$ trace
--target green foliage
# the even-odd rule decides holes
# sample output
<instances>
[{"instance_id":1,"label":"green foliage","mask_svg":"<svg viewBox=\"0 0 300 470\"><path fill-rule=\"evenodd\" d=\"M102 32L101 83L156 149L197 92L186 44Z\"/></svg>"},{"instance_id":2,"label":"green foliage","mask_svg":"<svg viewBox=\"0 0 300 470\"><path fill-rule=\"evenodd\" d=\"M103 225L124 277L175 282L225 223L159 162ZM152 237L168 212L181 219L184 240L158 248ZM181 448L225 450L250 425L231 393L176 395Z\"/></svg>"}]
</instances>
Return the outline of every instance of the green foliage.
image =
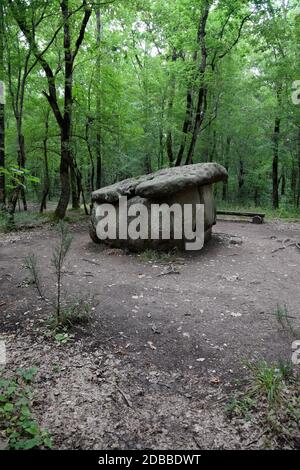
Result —
<instances>
[{"instance_id":1,"label":"green foliage","mask_svg":"<svg viewBox=\"0 0 300 470\"><path fill-rule=\"evenodd\" d=\"M285 306L277 305L277 308L275 314L276 314L276 318L279 324L282 328L284 330L288 331L293 334L294 334L294 329L291 322L288 310L286 304Z\"/></svg>"},{"instance_id":2,"label":"green foliage","mask_svg":"<svg viewBox=\"0 0 300 470\"><path fill-rule=\"evenodd\" d=\"M55 333L54 336L54 340L58 343L65 344L69 342L73 339L73 336L67 333Z\"/></svg>"},{"instance_id":3,"label":"green foliage","mask_svg":"<svg viewBox=\"0 0 300 470\"><path fill-rule=\"evenodd\" d=\"M253 422L261 428L267 439L283 441L292 445L298 438L298 425L300 416L299 409L300 402L299 387L299 378L291 363L280 359L277 364L269 364L265 361L261 361L257 363L253 363L249 361L245 362L246 367L250 374L245 385L231 397L224 410L230 419L237 416Z\"/></svg>"},{"instance_id":4,"label":"green foliage","mask_svg":"<svg viewBox=\"0 0 300 470\"><path fill-rule=\"evenodd\" d=\"M176 259L176 253L172 252L162 252L151 249L148 249L141 252L138 256L141 262L160 262L165 263L173 261Z\"/></svg>"},{"instance_id":5,"label":"green foliage","mask_svg":"<svg viewBox=\"0 0 300 470\"><path fill-rule=\"evenodd\" d=\"M192 90L194 111L200 80L198 71L201 60L201 49L197 40L199 21L204 3L197 0L148 0L109 3L101 6L101 38L97 37L95 11L89 23L83 46L79 49L73 79L73 122L70 148L82 176L82 183L87 202L92 187L96 185L97 156L100 148L102 168L102 185L168 166L167 143L170 137L175 158L182 143L186 142L184 157L190 143L195 111L187 135L183 132L188 86ZM230 177L227 194L223 193L221 185L217 191L218 200L234 206L262 206L272 217L299 218L300 188L298 138L300 107L291 102L292 81L299 80L299 27L297 2L235 0L234 4L226 0L215 3L209 14L206 33L207 63L204 80L207 91L206 115L200 130L194 154L194 162L216 161L228 167ZM42 188L37 182L46 180L45 145L51 198L55 203L59 195L60 138L53 112L49 114L47 133L45 126L49 105L43 93L47 84L42 68L31 54L27 62L31 72L26 80L22 131L25 139L26 168L18 169L15 118L12 107L13 97L8 94L6 118L6 172L8 189L18 182L25 187L30 199L40 201ZM46 47L44 57L54 71L59 105L63 110L64 68L62 62L63 31L59 3L29 2L25 4L13 2L12 8L5 9L5 48L6 78L15 97L19 78L24 70L28 47L21 37L16 19L19 8L29 24L40 17L35 34ZM279 161L280 210L270 214L272 189L272 162L274 155L274 119L280 116ZM74 45L82 20L82 10L72 9L70 24ZM278 88L281 92L280 104L277 98Z\"/></svg>"},{"instance_id":6,"label":"green foliage","mask_svg":"<svg viewBox=\"0 0 300 470\"><path fill-rule=\"evenodd\" d=\"M257 401L249 396L239 398L237 397L232 397L226 405L225 407L225 411L226 415L230 417L235 416L243 417L248 421L252 420L251 419L251 412L257 403Z\"/></svg>"},{"instance_id":7,"label":"green foliage","mask_svg":"<svg viewBox=\"0 0 300 470\"><path fill-rule=\"evenodd\" d=\"M84 325L90 321L91 313L91 306L89 302L85 300L79 300L68 306L61 307L59 316L55 315L50 316L46 323L47 323L46 336L55 338L55 340L63 339L65 337L70 339L73 337L67 332L77 325Z\"/></svg>"},{"instance_id":8,"label":"green foliage","mask_svg":"<svg viewBox=\"0 0 300 470\"><path fill-rule=\"evenodd\" d=\"M33 397L30 385L37 371L36 367L28 369L19 369L16 376L11 379L5 379L0 377L0 425L7 440L7 445L8 449L22 450L26 450L38 448L52 448L52 442L47 431L40 429L32 414L31 407Z\"/></svg>"},{"instance_id":9,"label":"green foliage","mask_svg":"<svg viewBox=\"0 0 300 470\"><path fill-rule=\"evenodd\" d=\"M87 300L81 299L72 302L71 304L67 302L63 293L63 279L65 262L72 243L72 237L65 222L60 221L57 226L57 231L59 235L59 241L53 252L51 260L51 264L54 269L56 280L56 289L55 300L53 304L54 311L45 323L44 334L47 338L51 338L60 343L66 343L72 340L74 336L68 332L73 326L89 322L91 314L91 305ZM41 299L45 301L48 306L49 302L43 292L40 273L38 265L38 260L35 254L29 254L24 261L24 267L28 272L30 277L28 282L35 286ZM47 293L47 298L52 296Z\"/></svg>"},{"instance_id":10,"label":"green foliage","mask_svg":"<svg viewBox=\"0 0 300 470\"><path fill-rule=\"evenodd\" d=\"M6 178L7 183L6 185L8 189L13 189L21 185L25 190L28 183L33 183L40 184L40 179L30 174L30 170L23 168L11 167L6 168L0 167L0 174L4 174Z\"/></svg>"},{"instance_id":11,"label":"green foliage","mask_svg":"<svg viewBox=\"0 0 300 470\"><path fill-rule=\"evenodd\" d=\"M282 370L276 365L268 365L265 361L261 361L257 365L247 361L246 365L251 373L251 384L249 390L250 395L254 396L258 398L267 399L268 402L271 403L279 401L282 396L282 393L284 385L284 378L282 374Z\"/></svg>"},{"instance_id":12,"label":"green foliage","mask_svg":"<svg viewBox=\"0 0 300 470\"><path fill-rule=\"evenodd\" d=\"M59 324L61 319L60 318L62 306L61 305L62 277L63 279L63 267L66 257L71 245L72 241L72 237L70 234L66 224L64 222L60 221L58 225L59 238L59 242L52 255L51 263L55 270L57 281L56 309L57 323Z\"/></svg>"},{"instance_id":13,"label":"green foliage","mask_svg":"<svg viewBox=\"0 0 300 470\"><path fill-rule=\"evenodd\" d=\"M40 296L42 298L44 297L41 289L39 271L37 263L37 258L35 254L30 254L25 258L24 265L25 269L29 272L30 277L29 282L35 285Z\"/></svg>"}]
</instances>

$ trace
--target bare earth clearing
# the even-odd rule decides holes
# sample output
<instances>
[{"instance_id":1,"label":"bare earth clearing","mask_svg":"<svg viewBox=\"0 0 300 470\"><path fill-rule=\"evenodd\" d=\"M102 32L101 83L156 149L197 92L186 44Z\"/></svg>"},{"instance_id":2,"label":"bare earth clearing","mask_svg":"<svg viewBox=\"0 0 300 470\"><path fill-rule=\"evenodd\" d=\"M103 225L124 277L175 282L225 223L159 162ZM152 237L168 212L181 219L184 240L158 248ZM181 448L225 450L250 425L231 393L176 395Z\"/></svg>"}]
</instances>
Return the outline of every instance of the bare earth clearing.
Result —
<instances>
[{"instance_id":1,"label":"bare earth clearing","mask_svg":"<svg viewBox=\"0 0 300 470\"><path fill-rule=\"evenodd\" d=\"M54 282L49 262L57 239L56 231L48 226L31 231L0 236L1 291L0 300L0 338L7 341L9 362L4 374L10 375L19 367L38 366L38 373L34 382L35 399L33 410L39 424L52 434L55 448L110 449L135 449L260 448L266 444L260 428L241 419L228 420L223 409L239 381L246 377L242 359L290 360L292 352L291 346L293 339L287 331L281 329L275 315L277 304L287 306L295 330L300 332L300 250L293 246L272 252L283 245L277 241L288 238L299 240L300 224L276 222L259 226L246 223L221 221L215 226L213 239L200 254L177 254L172 264L173 273L167 274L171 261L145 261L137 255L127 255L117 250L103 249L90 241L86 221L74 224L71 228L74 238L67 264L64 285L69 297L89 299L94 308L91 323L76 329L75 340L67 344L57 344L44 338L38 330L40 320L48 317L50 309L37 297L35 289L24 282L26 274L22 267L24 257L33 251L38 256L44 285L52 287Z\"/></svg>"}]
</instances>

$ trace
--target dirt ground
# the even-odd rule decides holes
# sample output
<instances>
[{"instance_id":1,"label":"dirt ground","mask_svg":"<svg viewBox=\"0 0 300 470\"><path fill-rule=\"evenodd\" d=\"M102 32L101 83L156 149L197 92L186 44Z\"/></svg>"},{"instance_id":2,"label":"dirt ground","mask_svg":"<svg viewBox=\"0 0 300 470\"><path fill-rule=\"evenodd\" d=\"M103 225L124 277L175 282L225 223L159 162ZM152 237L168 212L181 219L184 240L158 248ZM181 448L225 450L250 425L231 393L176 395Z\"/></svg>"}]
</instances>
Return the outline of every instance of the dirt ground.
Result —
<instances>
[{"instance_id":1,"label":"dirt ground","mask_svg":"<svg viewBox=\"0 0 300 470\"><path fill-rule=\"evenodd\" d=\"M300 251L294 245L282 250L281 239L299 239L300 224L275 222L258 225L238 222L218 221L213 238L200 253L178 254L173 262L145 261L141 257L99 247L89 240L86 221L71 225L74 238L65 271L64 285L68 298L87 298L93 306L91 323L87 326L77 327L74 341L67 344L57 344L44 338L39 331L39 321L49 315L49 307L39 300L33 287L24 282L27 276L22 266L25 256L33 252L38 256L44 286L48 289L47 296L51 298L54 281L49 264L57 238L56 230L47 226L28 232L0 235L0 321L0 339L6 339L9 360L5 371L8 375L20 367L38 366L38 372L34 385L33 411L40 425L52 435L55 448L108 449L219 449L262 448L264 444L260 429L241 419L227 420L224 409L230 395L247 373L242 360L263 358L268 361L290 360L292 339L289 333L280 327L275 314L277 305L286 305L294 328L300 334Z\"/></svg>"}]
</instances>

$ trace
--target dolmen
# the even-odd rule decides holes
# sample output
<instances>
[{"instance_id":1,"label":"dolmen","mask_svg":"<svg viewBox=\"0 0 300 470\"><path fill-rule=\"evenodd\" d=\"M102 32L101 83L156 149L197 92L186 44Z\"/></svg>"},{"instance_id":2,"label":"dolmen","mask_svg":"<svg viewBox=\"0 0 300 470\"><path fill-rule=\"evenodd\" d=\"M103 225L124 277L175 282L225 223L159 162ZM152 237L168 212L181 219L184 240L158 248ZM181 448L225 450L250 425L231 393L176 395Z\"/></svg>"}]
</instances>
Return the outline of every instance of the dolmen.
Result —
<instances>
[{"instance_id":1,"label":"dolmen","mask_svg":"<svg viewBox=\"0 0 300 470\"><path fill-rule=\"evenodd\" d=\"M203 223L204 241L207 242L211 238L213 226L216 222L216 210L213 193L213 183L227 182L228 174L224 167L216 163L201 163L169 168L135 178L130 178L92 192L92 211L90 227L90 236L95 243L104 243L115 248L127 248L134 251L139 251L147 249L164 250L169 250L175 247L185 250L186 246L185 230L182 236L178 238L178 227L182 225L185 219L184 210L187 206L192 207L190 214L190 221L196 231L197 213L197 208L201 206L204 213ZM161 215L160 220L154 219L153 214L158 207L167 207L172 208L175 203L177 209L169 212L170 236L163 236L166 223ZM182 214L179 213L182 207Z\"/></svg>"}]
</instances>

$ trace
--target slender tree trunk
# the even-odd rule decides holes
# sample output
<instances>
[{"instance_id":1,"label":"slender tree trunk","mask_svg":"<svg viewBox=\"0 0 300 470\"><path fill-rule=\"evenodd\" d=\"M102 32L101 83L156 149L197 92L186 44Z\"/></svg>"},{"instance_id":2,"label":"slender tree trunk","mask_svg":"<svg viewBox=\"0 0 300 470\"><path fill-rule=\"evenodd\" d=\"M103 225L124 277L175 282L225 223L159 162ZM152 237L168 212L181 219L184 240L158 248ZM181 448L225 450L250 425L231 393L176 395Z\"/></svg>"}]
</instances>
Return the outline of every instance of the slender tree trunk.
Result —
<instances>
[{"instance_id":1,"label":"slender tree trunk","mask_svg":"<svg viewBox=\"0 0 300 470\"><path fill-rule=\"evenodd\" d=\"M72 208L76 210L80 208L80 186L78 183L78 177L76 173L76 169L74 168L74 164L72 161L72 164L70 168L71 186L72 200Z\"/></svg>"},{"instance_id":2,"label":"slender tree trunk","mask_svg":"<svg viewBox=\"0 0 300 470\"><path fill-rule=\"evenodd\" d=\"M4 87L3 82L0 81L0 168L5 168L5 126L4 103L4 98L1 102L1 93L5 94L4 93ZM5 174L0 172L0 211L5 209L6 200L5 187Z\"/></svg>"},{"instance_id":3,"label":"slender tree trunk","mask_svg":"<svg viewBox=\"0 0 300 470\"><path fill-rule=\"evenodd\" d=\"M198 36L199 34L199 42L201 49L201 61L199 69L199 73L200 83L198 93L197 104L194 124L192 134L191 142L188 151L186 160L185 164L191 164L193 161L193 157L201 125L204 120L207 106L207 86L205 82L205 75L207 60L207 54L205 37L206 35L206 26L209 14L210 6L210 2L206 0L202 14L200 20Z\"/></svg>"},{"instance_id":4,"label":"slender tree trunk","mask_svg":"<svg viewBox=\"0 0 300 470\"><path fill-rule=\"evenodd\" d=\"M4 4L0 3L0 167L5 168L5 96L4 73L4 12L3 5ZM5 209L6 200L5 187L5 174L0 172L0 211Z\"/></svg>"},{"instance_id":5,"label":"slender tree trunk","mask_svg":"<svg viewBox=\"0 0 300 470\"><path fill-rule=\"evenodd\" d=\"M17 119L17 128L18 150L18 165L19 169L24 169L25 167L26 162L25 147L25 141L24 136L22 133L22 116L18 116ZM20 193L23 204L23 207L24 211L27 211L27 204L25 190L23 186L22 186L20 190ZM22 110L23 108L23 103L22 105ZM22 182L24 183L24 178Z\"/></svg>"},{"instance_id":6,"label":"slender tree trunk","mask_svg":"<svg viewBox=\"0 0 300 470\"><path fill-rule=\"evenodd\" d=\"M297 198L297 209L300 205L300 127L299 125L298 136L298 181Z\"/></svg>"},{"instance_id":7,"label":"slender tree trunk","mask_svg":"<svg viewBox=\"0 0 300 470\"><path fill-rule=\"evenodd\" d=\"M293 159L292 164L291 174L290 179L290 188L292 192L293 198L293 203L295 207L297 204L297 180L298 172L297 167ZM293 157L293 155L292 154L292 159Z\"/></svg>"},{"instance_id":8,"label":"slender tree trunk","mask_svg":"<svg viewBox=\"0 0 300 470\"><path fill-rule=\"evenodd\" d=\"M229 169L229 162L230 158L229 158L231 142L231 138L229 135L226 140L225 154L224 157L224 166L228 172ZM228 182L226 181L227 182L223 182L222 195L222 199L223 201L227 201L228 197Z\"/></svg>"},{"instance_id":9,"label":"slender tree trunk","mask_svg":"<svg viewBox=\"0 0 300 470\"><path fill-rule=\"evenodd\" d=\"M275 120L273 143L273 152L272 173L273 191L272 196L273 208L278 210L279 206L279 173L278 169L279 163L279 145L280 131L280 127L281 119L278 117L276 117Z\"/></svg>"},{"instance_id":10,"label":"slender tree trunk","mask_svg":"<svg viewBox=\"0 0 300 470\"><path fill-rule=\"evenodd\" d=\"M176 166L180 166L182 161L186 145L187 137L187 136L190 131L192 127L193 102L193 95L192 88L191 88L187 90L186 107L186 112L182 130L182 139L179 150L177 156L176 162Z\"/></svg>"},{"instance_id":11,"label":"slender tree trunk","mask_svg":"<svg viewBox=\"0 0 300 470\"><path fill-rule=\"evenodd\" d=\"M16 89L14 90L12 78L13 76L10 54L8 52L8 74L9 88L12 102L12 106L16 123L17 145L17 162L19 169L24 170L26 165L25 140L22 129L23 121L24 102L26 82L28 75L28 66L31 54L31 49L29 49L26 55L24 63L21 62L20 55L18 56L19 60L17 66L17 82ZM24 186L25 178L21 176L19 178L21 186L17 186L17 192L18 198L21 196L24 211L27 211L26 195ZM17 50L19 55L20 46L19 40L17 40ZM8 43L5 44L8 48Z\"/></svg>"},{"instance_id":12,"label":"slender tree trunk","mask_svg":"<svg viewBox=\"0 0 300 470\"><path fill-rule=\"evenodd\" d=\"M85 129L85 138L87 146L88 153L90 161L89 174L88 181L89 179L89 186L90 192L93 192L95 189L94 183L95 179L95 167L93 155L91 146L90 141L90 132L89 134L90 126L90 121L88 117L87 119Z\"/></svg>"},{"instance_id":13,"label":"slender tree trunk","mask_svg":"<svg viewBox=\"0 0 300 470\"><path fill-rule=\"evenodd\" d=\"M277 88L277 104L278 106L277 111L277 115L275 118L274 130L273 139L273 150L272 173L272 181L273 185L272 198L273 208L278 210L279 206L279 150L280 132L281 120L280 115L280 111L282 99L281 92L282 94L282 86L280 83Z\"/></svg>"},{"instance_id":14,"label":"slender tree trunk","mask_svg":"<svg viewBox=\"0 0 300 470\"><path fill-rule=\"evenodd\" d=\"M45 121L45 133L43 141L44 163L44 174L43 189L41 202L40 209L40 213L43 213L43 210L46 210L47 206L46 205L48 194L49 196L50 184L49 168L48 159L48 145L49 123L49 118L50 110L48 110L46 114Z\"/></svg>"},{"instance_id":15,"label":"slender tree trunk","mask_svg":"<svg viewBox=\"0 0 300 470\"><path fill-rule=\"evenodd\" d=\"M61 5L62 14L64 21L64 62L65 68L64 91L64 110L63 121L61 127L61 155L60 172L61 192L59 201L55 212L56 218L63 219L66 213L70 197L70 169L73 162L71 147L71 133L72 111L72 104L73 100L72 93L73 71L73 59L71 49L71 37L69 19L69 4L68 0L62 0Z\"/></svg>"},{"instance_id":16,"label":"slender tree trunk","mask_svg":"<svg viewBox=\"0 0 300 470\"><path fill-rule=\"evenodd\" d=\"M173 142L172 133L170 129L169 129L167 133L166 146L168 159L169 161L169 166L171 167L173 164L174 157L173 154Z\"/></svg>"},{"instance_id":17,"label":"slender tree trunk","mask_svg":"<svg viewBox=\"0 0 300 470\"><path fill-rule=\"evenodd\" d=\"M61 154L60 171L60 175L61 191L59 201L55 213L56 217L60 219L64 218L66 213L70 198L70 168L72 164L72 157L70 149L70 130L68 129L64 130L63 128L61 135Z\"/></svg>"},{"instance_id":18,"label":"slender tree trunk","mask_svg":"<svg viewBox=\"0 0 300 470\"><path fill-rule=\"evenodd\" d=\"M73 162L73 166L76 183L77 191L76 193L78 198L77 207L78 209L80 206L80 194L82 197L82 201L84 206L85 214L88 215L89 213L87 208L86 203L83 185L82 182L82 174L77 164L76 159L74 159Z\"/></svg>"},{"instance_id":19,"label":"slender tree trunk","mask_svg":"<svg viewBox=\"0 0 300 470\"><path fill-rule=\"evenodd\" d=\"M100 87L101 81L101 59L100 55L101 33L102 28L101 25L101 16L100 7L98 4L95 8L96 20L96 44L97 50L96 73L97 78L96 101L96 185L97 189L101 188L102 182L102 159L101 124L101 91Z\"/></svg>"},{"instance_id":20,"label":"slender tree trunk","mask_svg":"<svg viewBox=\"0 0 300 470\"><path fill-rule=\"evenodd\" d=\"M258 208L259 204L260 197L258 188L256 187L254 191L254 204L256 208L257 206Z\"/></svg>"},{"instance_id":21,"label":"slender tree trunk","mask_svg":"<svg viewBox=\"0 0 300 470\"><path fill-rule=\"evenodd\" d=\"M91 15L91 8L87 1L83 1L82 5L84 13L79 30L79 34L74 42L74 47L71 51L70 13L69 6L69 0L61 0L60 6L63 22L64 62L64 106L63 113L61 112L58 100L56 84L56 75L40 50L38 44L27 23L23 4L12 0L8 0L10 7L15 19L28 42L30 46L30 50L42 67L46 76L48 84L48 93L42 92L46 97L56 119L60 129L61 141L61 152L60 173L61 191L60 198L55 213L56 217L61 219L64 218L68 206L70 195L70 177L69 173L72 162L71 141L71 132L72 110L73 101L72 90L73 74L74 62L84 39L86 28ZM48 45L49 47L56 37L54 35Z\"/></svg>"},{"instance_id":22,"label":"slender tree trunk","mask_svg":"<svg viewBox=\"0 0 300 470\"><path fill-rule=\"evenodd\" d=\"M173 166L174 158L173 147L172 124L171 126L173 115L173 108L175 92L176 84L176 77L172 68L171 72L168 101L167 106L167 117L168 125L166 142L166 146L167 154L170 166ZM178 55L176 49L174 48L172 56L172 61L174 64L177 60Z\"/></svg>"},{"instance_id":23,"label":"slender tree trunk","mask_svg":"<svg viewBox=\"0 0 300 470\"><path fill-rule=\"evenodd\" d=\"M286 192L286 177L284 171L281 176L281 195L284 196Z\"/></svg>"},{"instance_id":24,"label":"slender tree trunk","mask_svg":"<svg viewBox=\"0 0 300 470\"><path fill-rule=\"evenodd\" d=\"M242 197L242 191L244 184L244 163L241 157L240 156L239 163L239 167L238 184L238 196L240 200Z\"/></svg>"},{"instance_id":25,"label":"slender tree trunk","mask_svg":"<svg viewBox=\"0 0 300 470\"><path fill-rule=\"evenodd\" d=\"M160 127L159 132L159 145L158 162L158 169L160 169L163 167L164 159L164 138L163 129L164 128Z\"/></svg>"},{"instance_id":26,"label":"slender tree trunk","mask_svg":"<svg viewBox=\"0 0 300 470\"><path fill-rule=\"evenodd\" d=\"M213 161L215 158L216 151L217 145L217 135L216 130L213 130L212 144L211 148L209 152L209 162L213 162Z\"/></svg>"}]
</instances>

